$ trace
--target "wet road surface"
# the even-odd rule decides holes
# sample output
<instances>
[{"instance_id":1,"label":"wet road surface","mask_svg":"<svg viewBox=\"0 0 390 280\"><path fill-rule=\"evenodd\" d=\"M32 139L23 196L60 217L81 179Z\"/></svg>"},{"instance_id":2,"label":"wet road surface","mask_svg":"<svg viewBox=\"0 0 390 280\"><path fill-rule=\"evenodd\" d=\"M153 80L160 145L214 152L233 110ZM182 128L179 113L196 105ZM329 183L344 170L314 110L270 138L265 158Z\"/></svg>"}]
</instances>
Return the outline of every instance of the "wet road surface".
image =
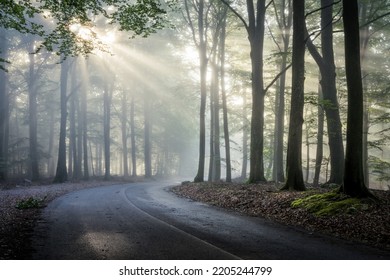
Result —
<instances>
[{"instance_id":1,"label":"wet road surface","mask_svg":"<svg viewBox=\"0 0 390 280\"><path fill-rule=\"evenodd\" d=\"M263 219L249 217L190 200L178 197L169 191L169 184L153 182L101 187L73 192L56 199L44 209L42 220L36 228L33 237L34 259L111 259L115 260L128 259L288 259L390 259L390 253L365 246L303 231L292 227L283 226Z\"/></svg>"}]
</instances>

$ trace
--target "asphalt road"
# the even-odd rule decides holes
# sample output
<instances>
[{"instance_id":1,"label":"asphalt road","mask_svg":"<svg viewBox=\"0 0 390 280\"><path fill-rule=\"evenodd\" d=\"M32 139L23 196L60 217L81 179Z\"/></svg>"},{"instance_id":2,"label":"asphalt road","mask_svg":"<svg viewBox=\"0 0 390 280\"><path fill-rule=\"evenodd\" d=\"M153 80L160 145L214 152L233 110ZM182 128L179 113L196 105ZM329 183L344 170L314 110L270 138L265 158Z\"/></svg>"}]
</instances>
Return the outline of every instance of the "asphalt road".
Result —
<instances>
[{"instance_id":1,"label":"asphalt road","mask_svg":"<svg viewBox=\"0 0 390 280\"><path fill-rule=\"evenodd\" d=\"M169 191L169 183L139 183L127 185L108 186L74 192L56 199L45 208L42 219L33 234L34 259L89 259L110 259L115 260L132 259L281 259L390 259L390 253L337 239L310 233L291 227L284 226L258 218L248 217L187 199L180 198Z\"/></svg>"}]
</instances>

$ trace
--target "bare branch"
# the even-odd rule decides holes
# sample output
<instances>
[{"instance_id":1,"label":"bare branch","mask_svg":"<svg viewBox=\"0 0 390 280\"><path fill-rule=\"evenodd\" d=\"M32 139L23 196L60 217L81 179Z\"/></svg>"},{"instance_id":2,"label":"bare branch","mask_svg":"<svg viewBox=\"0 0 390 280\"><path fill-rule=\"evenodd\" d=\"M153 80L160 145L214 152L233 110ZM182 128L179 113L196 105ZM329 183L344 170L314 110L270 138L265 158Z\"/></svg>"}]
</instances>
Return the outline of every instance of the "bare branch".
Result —
<instances>
[{"instance_id":1,"label":"bare branch","mask_svg":"<svg viewBox=\"0 0 390 280\"><path fill-rule=\"evenodd\" d=\"M241 14L240 14L225 0L219 0L228 7L233 13L234 14L241 20L245 27L247 31L249 31L249 27L247 23Z\"/></svg>"},{"instance_id":2,"label":"bare branch","mask_svg":"<svg viewBox=\"0 0 390 280\"><path fill-rule=\"evenodd\" d=\"M279 73L264 90L264 94L268 93L267 92L280 77L281 76L290 68L291 68L292 64L293 63L291 63Z\"/></svg>"}]
</instances>

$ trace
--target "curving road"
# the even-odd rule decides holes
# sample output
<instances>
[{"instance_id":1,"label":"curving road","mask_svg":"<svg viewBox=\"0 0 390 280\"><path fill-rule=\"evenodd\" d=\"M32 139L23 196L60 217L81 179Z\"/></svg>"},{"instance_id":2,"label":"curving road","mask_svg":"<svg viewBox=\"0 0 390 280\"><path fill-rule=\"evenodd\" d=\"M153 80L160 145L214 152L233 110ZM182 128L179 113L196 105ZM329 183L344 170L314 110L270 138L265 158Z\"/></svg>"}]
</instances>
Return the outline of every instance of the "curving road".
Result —
<instances>
[{"instance_id":1,"label":"curving road","mask_svg":"<svg viewBox=\"0 0 390 280\"><path fill-rule=\"evenodd\" d=\"M155 182L101 187L74 192L56 199L45 208L41 222L35 230L33 238L34 259L159 259L390 259L390 253L324 236L309 233L290 227L283 226L258 218L248 217L189 200L178 197L169 191L168 183L159 183Z\"/></svg>"}]
</instances>

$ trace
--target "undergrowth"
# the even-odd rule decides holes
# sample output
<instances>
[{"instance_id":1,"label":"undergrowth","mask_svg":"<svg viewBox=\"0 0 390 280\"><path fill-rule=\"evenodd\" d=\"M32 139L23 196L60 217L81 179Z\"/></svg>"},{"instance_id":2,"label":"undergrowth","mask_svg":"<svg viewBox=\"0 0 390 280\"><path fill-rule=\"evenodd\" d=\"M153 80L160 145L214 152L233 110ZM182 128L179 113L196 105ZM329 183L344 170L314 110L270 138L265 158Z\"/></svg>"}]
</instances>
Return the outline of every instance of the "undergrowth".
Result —
<instances>
[{"instance_id":1,"label":"undergrowth","mask_svg":"<svg viewBox=\"0 0 390 280\"><path fill-rule=\"evenodd\" d=\"M41 208L45 206L44 203L46 197L42 198L43 199L39 198L29 197L30 198L20 200L16 205L15 207L18 209L24 209L37 208Z\"/></svg>"},{"instance_id":2,"label":"undergrowth","mask_svg":"<svg viewBox=\"0 0 390 280\"><path fill-rule=\"evenodd\" d=\"M353 213L360 209L364 209L364 203L360 199L356 198L352 198L343 194L339 193L336 189L327 193L310 195L306 197L294 200L290 205L294 208L302 208L306 209L310 212L317 216L323 216L344 213L352 214Z\"/></svg>"}]
</instances>

